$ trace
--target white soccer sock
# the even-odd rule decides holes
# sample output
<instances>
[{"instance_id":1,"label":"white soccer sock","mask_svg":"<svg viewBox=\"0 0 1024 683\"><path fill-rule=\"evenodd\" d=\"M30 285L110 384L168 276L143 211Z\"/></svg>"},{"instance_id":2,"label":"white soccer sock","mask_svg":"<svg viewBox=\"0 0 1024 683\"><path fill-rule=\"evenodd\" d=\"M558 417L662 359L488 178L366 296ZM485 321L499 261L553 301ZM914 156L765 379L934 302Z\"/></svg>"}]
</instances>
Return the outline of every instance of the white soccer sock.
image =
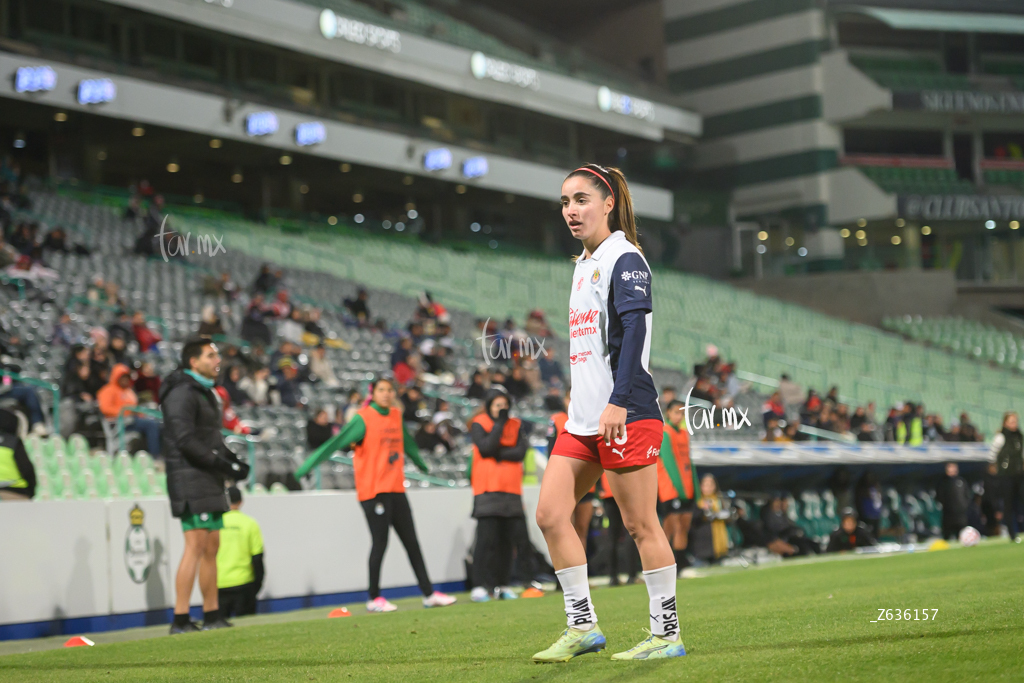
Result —
<instances>
[{"instance_id":1,"label":"white soccer sock","mask_svg":"<svg viewBox=\"0 0 1024 683\"><path fill-rule=\"evenodd\" d=\"M679 626L676 602L676 590L677 566L673 564L660 569L643 572L644 578L649 595L650 627L652 634L669 641L676 641L679 637Z\"/></svg>"},{"instance_id":2,"label":"white soccer sock","mask_svg":"<svg viewBox=\"0 0 1024 683\"><path fill-rule=\"evenodd\" d=\"M568 626L583 631L590 631L598 621L591 601L587 570L587 565L584 565L562 569L555 572L563 591L564 602Z\"/></svg>"}]
</instances>

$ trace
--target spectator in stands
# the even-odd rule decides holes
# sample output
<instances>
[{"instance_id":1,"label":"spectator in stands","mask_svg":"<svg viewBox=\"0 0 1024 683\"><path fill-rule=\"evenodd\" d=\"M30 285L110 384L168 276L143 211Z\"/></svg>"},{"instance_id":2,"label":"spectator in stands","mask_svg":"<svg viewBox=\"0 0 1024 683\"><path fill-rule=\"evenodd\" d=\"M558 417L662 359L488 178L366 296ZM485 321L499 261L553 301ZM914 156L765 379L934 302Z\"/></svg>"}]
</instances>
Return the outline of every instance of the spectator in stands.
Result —
<instances>
[{"instance_id":1,"label":"spectator in stands","mask_svg":"<svg viewBox=\"0 0 1024 683\"><path fill-rule=\"evenodd\" d=\"M203 281L203 292L205 295L217 298L223 298L229 301L237 297L238 293L238 288L231 279L229 272L223 271L218 278L211 275L205 277Z\"/></svg>"},{"instance_id":2,"label":"spectator in stands","mask_svg":"<svg viewBox=\"0 0 1024 683\"><path fill-rule=\"evenodd\" d=\"M347 402L342 410L342 423L347 424L357 412L361 409L363 400L362 394L356 390L349 391Z\"/></svg>"},{"instance_id":3,"label":"spectator in stands","mask_svg":"<svg viewBox=\"0 0 1024 683\"><path fill-rule=\"evenodd\" d=\"M326 331L321 327L320 322L322 315L321 309L317 308L311 308L306 311L305 316L304 329L306 334L315 336L317 339L311 343L322 344L327 335Z\"/></svg>"},{"instance_id":4,"label":"spectator in stands","mask_svg":"<svg viewBox=\"0 0 1024 683\"><path fill-rule=\"evenodd\" d=\"M264 549L262 534L258 523L251 517L240 511L243 501L241 492L237 486L230 486L228 490L230 510L222 515L223 527L220 531L219 548L216 556L218 597L220 615L223 620L233 616L256 614L256 598L262 586L265 574L263 558Z\"/></svg>"},{"instance_id":5,"label":"spectator in stands","mask_svg":"<svg viewBox=\"0 0 1024 683\"><path fill-rule=\"evenodd\" d=\"M146 322L145 316L142 311L136 311L132 320L132 327L135 338L139 345L140 352L145 353L156 350L158 343L163 340L160 335L149 328Z\"/></svg>"},{"instance_id":6,"label":"spectator in stands","mask_svg":"<svg viewBox=\"0 0 1024 683\"><path fill-rule=\"evenodd\" d=\"M1019 418L1016 412L1006 412L1004 416L1001 431L992 439L991 454L997 466L998 476L1001 480L1003 516L1007 523L1011 540L1020 543L1019 533L1022 515L1024 515L1024 439L1019 428ZM961 416L962 427L966 414Z\"/></svg>"},{"instance_id":7,"label":"spectator in stands","mask_svg":"<svg viewBox=\"0 0 1024 683\"><path fill-rule=\"evenodd\" d=\"M512 400L517 402L531 396L531 389L527 381L525 380L523 368L519 365L515 365L506 379L503 384Z\"/></svg>"},{"instance_id":8,"label":"spectator in stands","mask_svg":"<svg viewBox=\"0 0 1024 683\"><path fill-rule=\"evenodd\" d=\"M333 363L327 358L326 349L322 344L313 348L310 354L309 370L321 383L330 388L337 388L341 384L335 373Z\"/></svg>"},{"instance_id":9,"label":"spectator in stands","mask_svg":"<svg viewBox=\"0 0 1024 683\"><path fill-rule=\"evenodd\" d=\"M207 337L224 336L225 332L220 319L213 304L208 304L203 306L201 313L201 323L198 330L198 335Z\"/></svg>"},{"instance_id":10,"label":"spectator in stands","mask_svg":"<svg viewBox=\"0 0 1024 683\"><path fill-rule=\"evenodd\" d=\"M240 481L247 478L250 466L238 460L228 448L221 435L223 417L212 390L220 369L220 357L216 347L207 337L186 342L182 351L181 367L166 378L160 395L165 427L167 486L173 516L181 519L185 540L185 548L176 576L174 617L171 634L193 632L200 628L189 619L189 603L197 572L203 597L204 631L231 626L219 613L217 558L224 513L230 509L224 481Z\"/></svg>"},{"instance_id":11,"label":"spectator in stands","mask_svg":"<svg viewBox=\"0 0 1024 683\"><path fill-rule=\"evenodd\" d=\"M525 330L527 334L535 338L542 338L549 337L551 333L543 311L537 309L529 311L525 324Z\"/></svg>"},{"instance_id":12,"label":"spectator in stands","mask_svg":"<svg viewBox=\"0 0 1024 683\"><path fill-rule=\"evenodd\" d=\"M418 353L413 352L406 355L404 359L396 363L393 367L393 372L395 380L400 386L405 386L411 383L418 377L420 370L420 357Z\"/></svg>"},{"instance_id":13,"label":"spectator in stands","mask_svg":"<svg viewBox=\"0 0 1024 683\"><path fill-rule=\"evenodd\" d=\"M870 547L877 543L864 525L858 523L855 511L851 508L847 508L842 511L840 526L831 535L825 552L832 552L849 551L859 547Z\"/></svg>"},{"instance_id":14,"label":"spectator in stands","mask_svg":"<svg viewBox=\"0 0 1024 683\"><path fill-rule=\"evenodd\" d=\"M214 390L220 402L222 413L222 426L225 430L242 435L249 435L253 431L249 426L244 424L232 407L230 397L226 389L222 386L215 386Z\"/></svg>"},{"instance_id":15,"label":"spectator in stands","mask_svg":"<svg viewBox=\"0 0 1024 683\"><path fill-rule=\"evenodd\" d=\"M20 254L28 254L36 245L36 228L31 223L23 222L18 225L13 233L7 242Z\"/></svg>"},{"instance_id":16,"label":"spectator in stands","mask_svg":"<svg viewBox=\"0 0 1024 683\"><path fill-rule=\"evenodd\" d=\"M254 344L260 344L268 348L272 342L271 332L265 320L269 317L269 311L265 305L263 293L255 293L252 298L242 322L240 333L242 339Z\"/></svg>"},{"instance_id":17,"label":"spectator in stands","mask_svg":"<svg viewBox=\"0 0 1024 683\"><path fill-rule=\"evenodd\" d=\"M401 397L401 402L404 406L403 419L406 422L424 422L428 420L430 416L429 406L425 396L424 396L417 386L412 386L407 389Z\"/></svg>"},{"instance_id":18,"label":"spectator in stands","mask_svg":"<svg viewBox=\"0 0 1024 683\"><path fill-rule=\"evenodd\" d=\"M471 399L482 399L489 387L489 380L487 372L477 370L473 372L471 383L466 392L466 398Z\"/></svg>"},{"instance_id":19,"label":"spectator in stands","mask_svg":"<svg viewBox=\"0 0 1024 683\"><path fill-rule=\"evenodd\" d=\"M104 383L96 378L91 374L91 364L87 362L83 363L73 362L64 376L61 392L64 397L73 397L77 400L88 402L94 401L97 393Z\"/></svg>"},{"instance_id":20,"label":"spectator in stands","mask_svg":"<svg viewBox=\"0 0 1024 683\"><path fill-rule=\"evenodd\" d=\"M555 357L554 350L546 348L544 352L537 360L537 363L540 374L541 382L545 385L550 385L556 382L560 385L564 385L565 380L561 365Z\"/></svg>"},{"instance_id":21,"label":"spectator in stands","mask_svg":"<svg viewBox=\"0 0 1024 683\"><path fill-rule=\"evenodd\" d=\"M305 333L302 311L296 308L291 311L289 316L278 323L277 328L278 337L299 345L303 344L303 337Z\"/></svg>"},{"instance_id":22,"label":"spectator in stands","mask_svg":"<svg viewBox=\"0 0 1024 683\"><path fill-rule=\"evenodd\" d=\"M251 375L241 378L238 382L238 388L245 392L248 396L250 401L257 406L263 406L268 405L270 386L269 382L270 372L269 368L263 367L258 367Z\"/></svg>"},{"instance_id":23,"label":"spectator in stands","mask_svg":"<svg viewBox=\"0 0 1024 683\"><path fill-rule=\"evenodd\" d=\"M979 442L984 440L982 435L970 421L967 413L961 413L959 421L959 440L962 442Z\"/></svg>"},{"instance_id":24,"label":"spectator in stands","mask_svg":"<svg viewBox=\"0 0 1024 683\"><path fill-rule=\"evenodd\" d=\"M0 409L0 502L29 501L34 497L37 482L35 470L22 441L18 434L19 420L15 414L7 410Z\"/></svg>"},{"instance_id":25,"label":"spectator in stands","mask_svg":"<svg viewBox=\"0 0 1024 683\"><path fill-rule=\"evenodd\" d=\"M731 517L731 507L728 500L721 496L715 476L705 473L700 482L701 496L693 516L689 549L694 557L705 562L714 562L725 556L729 549L727 522Z\"/></svg>"},{"instance_id":26,"label":"spectator in stands","mask_svg":"<svg viewBox=\"0 0 1024 683\"><path fill-rule=\"evenodd\" d=\"M788 374L783 373L780 377L778 390L783 406L787 409L797 409L803 402L803 394L802 390L798 384L792 381Z\"/></svg>"},{"instance_id":27,"label":"spectator in stands","mask_svg":"<svg viewBox=\"0 0 1024 683\"><path fill-rule=\"evenodd\" d=\"M455 444L439 428L439 421L432 420L424 423L417 432L414 437L418 447L425 453L446 453L450 452L455 448Z\"/></svg>"},{"instance_id":28,"label":"spectator in stands","mask_svg":"<svg viewBox=\"0 0 1024 683\"><path fill-rule=\"evenodd\" d=\"M270 310L273 317L280 319L285 319L290 317L294 309L294 307L290 301L290 294L285 290L279 289L274 300L270 305Z\"/></svg>"},{"instance_id":29,"label":"spectator in stands","mask_svg":"<svg viewBox=\"0 0 1024 683\"><path fill-rule=\"evenodd\" d=\"M116 420L123 410L138 406L138 398L131 388L132 380L130 368L123 364L118 364L112 369L108 383L97 392L97 401L100 411L107 420ZM159 456L161 451L160 422L126 410L125 420L132 420L125 425L125 430L139 433L145 438L147 450L152 456Z\"/></svg>"},{"instance_id":30,"label":"spectator in stands","mask_svg":"<svg viewBox=\"0 0 1024 683\"><path fill-rule=\"evenodd\" d=\"M331 424L327 408L321 407L315 413L307 422L307 446L311 451L315 450L333 436L335 432L335 425Z\"/></svg>"},{"instance_id":31,"label":"spectator in stands","mask_svg":"<svg viewBox=\"0 0 1024 683\"><path fill-rule=\"evenodd\" d=\"M141 364L138 374L135 380L133 388L137 396L140 403L156 403L159 395L159 391L161 383L161 379L157 373L154 363L147 361Z\"/></svg>"},{"instance_id":32,"label":"spectator in stands","mask_svg":"<svg viewBox=\"0 0 1024 683\"><path fill-rule=\"evenodd\" d=\"M940 415L936 414L929 414L925 416L924 427L924 437L926 441L933 442L941 442L951 440L948 433L944 428L943 421Z\"/></svg>"},{"instance_id":33,"label":"spectator in stands","mask_svg":"<svg viewBox=\"0 0 1024 683\"><path fill-rule=\"evenodd\" d=\"M390 361L393 368L400 363L405 361L413 350L414 345L411 337L404 336L398 342L392 352Z\"/></svg>"},{"instance_id":34,"label":"spectator in stands","mask_svg":"<svg viewBox=\"0 0 1024 683\"><path fill-rule=\"evenodd\" d=\"M834 408L838 406L840 402L839 397L838 391L838 386L832 386L828 392L823 402L830 405Z\"/></svg>"},{"instance_id":35,"label":"spectator in stands","mask_svg":"<svg viewBox=\"0 0 1024 683\"><path fill-rule=\"evenodd\" d=\"M118 316L128 307L125 301L121 295L117 284L111 281L107 281L104 286L104 293L101 299L102 304L114 310Z\"/></svg>"},{"instance_id":36,"label":"spectator in stands","mask_svg":"<svg viewBox=\"0 0 1024 683\"><path fill-rule=\"evenodd\" d=\"M865 471L857 483L854 494L859 515L872 537L879 538L880 522L882 514L883 503L881 487L876 476L869 471Z\"/></svg>"},{"instance_id":37,"label":"spectator in stands","mask_svg":"<svg viewBox=\"0 0 1024 683\"><path fill-rule=\"evenodd\" d=\"M773 496L769 504L763 507L761 511L761 517L766 534L771 538L776 538L794 547L797 551L792 555L783 556L800 556L820 553L820 547L812 539L808 538L804 530L794 523L788 514L788 496L779 493Z\"/></svg>"},{"instance_id":38,"label":"spectator in stands","mask_svg":"<svg viewBox=\"0 0 1024 683\"><path fill-rule=\"evenodd\" d=\"M774 420L777 424L780 420L785 420L785 411L780 394L776 390L769 398L762 407L762 414L765 427L767 428L770 420Z\"/></svg>"},{"instance_id":39,"label":"spectator in stands","mask_svg":"<svg viewBox=\"0 0 1024 683\"><path fill-rule=\"evenodd\" d=\"M493 389L485 396L483 410L470 422L470 432L473 448L470 476L474 495L473 517L477 520L476 542L473 563L475 587L470 595L475 602L486 601L493 595L500 598L515 597L507 587L514 549L520 550L520 560L532 560L522 499L523 461L527 451L530 424L508 414L511 404L508 395L500 389Z\"/></svg>"},{"instance_id":40,"label":"spectator in stands","mask_svg":"<svg viewBox=\"0 0 1024 683\"><path fill-rule=\"evenodd\" d=\"M659 396L660 401L663 409L678 398L678 394L677 389L673 386L662 386Z\"/></svg>"},{"instance_id":41,"label":"spectator in stands","mask_svg":"<svg viewBox=\"0 0 1024 683\"><path fill-rule=\"evenodd\" d=\"M1 234L0 237L0 269L5 269L10 266L15 264L20 256L16 249L5 240Z\"/></svg>"},{"instance_id":42,"label":"spectator in stands","mask_svg":"<svg viewBox=\"0 0 1024 683\"><path fill-rule=\"evenodd\" d=\"M351 314L358 326L363 327L368 326L370 319L370 314L368 306L368 293L364 288L360 287L355 298L347 298L343 299L343 305Z\"/></svg>"},{"instance_id":43,"label":"spectator in stands","mask_svg":"<svg viewBox=\"0 0 1024 683\"><path fill-rule=\"evenodd\" d=\"M270 264L266 263L261 265L259 273L251 286L250 290L253 295L260 294L266 295L274 291L277 286L277 281L271 269Z\"/></svg>"},{"instance_id":44,"label":"spectator in stands","mask_svg":"<svg viewBox=\"0 0 1024 683\"><path fill-rule=\"evenodd\" d=\"M233 404L242 406L252 403L251 399L245 391L239 387L239 383L242 379L244 375L244 367L239 364L233 364L228 366L221 379L220 384L226 389Z\"/></svg>"},{"instance_id":45,"label":"spectator in stands","mask_svg":"<svg viewBox=\"0 0 1024 683\"><path fill-rule=\"evenodd\" d=\"M35 388L16 381L12 384L0 387L0 397L17 399L20 406L24 408L33 432L43 436L47 433L45 419L40 401Z\"/></svg>"},{"instance_id":46,"label":"spectator in stands","mask_svg":"<svg viewBox=\"0 0 1024 683\"><path fill-rule=\"evenodd\" d=\"M967 525L967 510L971 497L971 491L966 481L960 476L957 463L951 462L945 464L945 476L937 488L936 499L942 506L942 535L944 539L957 538L961 529Z\"/></svg>"},{"instance_id":47,"label":"spectator in stands","mask_svg":"<svg viewBox=\"0 0 1024 683\"><path fill-rule=\"evenodd\" d=\"M817 423L817 417L821 410L822 406L822 402L816 391L812 387L807 391L807 396L800 410L800 415L804 424L811 425Z\"/></svg>"},{"instance_id":48,"label":"spectator in stands","mask_svg":"<svg viewBox=\"0 0 1024 683\"><path fill-rule=\"evenodd\" d=\"M63 313L55 326L52 339L54 344L64 346L69 348L84 341L84 339L77 327L72 321L69 314Z\"/></svg>"},{"instance_id":49,"label":"spectator in stands","mask_svg":"<svg viewBox=\"0 0 1024 683\"><path fill-rule=\"evenodd\" d=\"M111 335L108 351L111 360L114 364L123 363L125 364L131 362L128 356L128 352L125 339L119 335Z\"/></svg>"},{"instance_id":50,"label":"spectator in stands","mask_svg":"<svg viewBox=\"0 0 1024 683\"><path fill-rule=\"evenodd\" d=\"M896 442L902 444L915 447L923 445L924 439L923 405L908 402L905 406L902 420L896 424Z\"/></svg>"},{"instance_id":51,"label":"spectator in stands","mask_svg":"<svg viewBox=\"0 0 1024 683\"><path fill-rule=\"evenodd\" d=\"M709 378L705 376L698 376L694 386L690 394L690 398L704 401L710 404L714 404L716 399L713 388Z\"/></svg>"},{"instance_id":52,"label":"spectator in stands","mask_svg":"<svg viewBox=\"0 0 1024 683\"><path fill-rule=\"evenodd\" d=\"M779 426L779 421L772 413L766 413L766 420L765 435L762 440L765 442L779 442L787 440L783 431Z\"/></svg>"},{"instance_id":53,"label":"spectator in stands","mask_svg":"<svg viewBox=\"0 0 1024 683\"><path fill-rule=\"evenodd\" d=\"M276 405L284 405L290 407L297 407L303 399L299 387L297 363L290 357L283 357L277 363L278 370L271 378L271 402Z\"/></svg>"}]
</instances>

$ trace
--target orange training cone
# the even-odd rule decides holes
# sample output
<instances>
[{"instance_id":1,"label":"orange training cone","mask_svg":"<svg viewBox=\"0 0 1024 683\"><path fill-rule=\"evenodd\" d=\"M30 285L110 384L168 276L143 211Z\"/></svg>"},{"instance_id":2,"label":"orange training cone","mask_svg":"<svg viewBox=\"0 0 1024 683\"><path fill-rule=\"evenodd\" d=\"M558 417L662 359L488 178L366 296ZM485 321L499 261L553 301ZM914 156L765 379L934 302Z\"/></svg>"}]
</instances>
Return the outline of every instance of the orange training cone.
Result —
<instances>
[{"instance_id":1,"label":"orange training cone","mask_svg":"<svg viewBox=\"0 0 1024 683\"><path fill-rule=\"evenodd\" d=\"M329 614L328 618L348 617L352 615L349 610L344 607L333 609Z\"/></svg>"},{"instance_id":2,"label":"orange training cone","mask_svg":"<svg viewBox=\"0 0 1024 683\"><path fill-rule=\"evenodd\" d=\"M64 647L71 647L92 646L96 643L85 637L79 636L75 636L65 642Z\"/></svg>"}]
</instances>

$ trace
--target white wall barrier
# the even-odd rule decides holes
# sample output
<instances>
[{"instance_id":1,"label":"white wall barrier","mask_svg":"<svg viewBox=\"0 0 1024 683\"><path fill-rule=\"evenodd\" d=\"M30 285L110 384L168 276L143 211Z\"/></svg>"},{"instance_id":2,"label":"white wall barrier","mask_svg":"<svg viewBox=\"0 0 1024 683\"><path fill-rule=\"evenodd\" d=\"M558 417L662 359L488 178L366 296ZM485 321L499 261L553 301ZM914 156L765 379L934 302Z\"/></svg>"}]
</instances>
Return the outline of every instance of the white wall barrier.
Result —
<instances>
[{"instance_id":1,"label":"white wall barrier","mask_svg":"<svg viewBox=\"0 0 1024 683\"><path fill-rule=\"evenodd\" d=\"M173 607L174 575L184 547L180 522L172 517L166 497L102 501L55 501L0 504L0 528L4 529L0 564L0 625L144 612ZM257 520L264 535L266 576L260 599L286 598L363 591L367 590L370 538L363 511L353 490L246 497L242 510ZM434 584L465 580L464 560L475 531L471 489L411 489L408 493L427 568ZM382 571L382 588L413 586L416 582L401 543L392 532ZM533 543L545 547L533 521L538 487L530 487L524 494ZM192 595L192 605L202 604L197 587Z\"/></svg>"}]
</instances>

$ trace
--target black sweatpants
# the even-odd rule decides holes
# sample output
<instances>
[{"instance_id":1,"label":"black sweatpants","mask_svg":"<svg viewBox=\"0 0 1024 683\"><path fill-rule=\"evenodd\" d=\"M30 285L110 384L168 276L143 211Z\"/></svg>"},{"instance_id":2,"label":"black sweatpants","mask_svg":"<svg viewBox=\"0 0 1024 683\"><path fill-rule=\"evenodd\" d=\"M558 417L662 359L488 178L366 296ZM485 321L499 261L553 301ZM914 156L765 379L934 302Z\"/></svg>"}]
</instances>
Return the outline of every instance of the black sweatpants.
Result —
<instances>
[{"instance_id":1,"label":"black sweatpants","mask_svg":"<svg viewBox=\"0 0 1024 683\"><path fill-rule=\"evenodd\" d=\"M256 613L256 587L254 582L238 586L218 589L218 596L219 610L222 617L242 616Z\"/></svg>"},{"instance_id":2,"label":"black sweatpants","mask_svg":"<svg viewBox=\"0 0 1024 683\"><path fill-rule=\"evenodd\" d=\"M474 586L484 586L490 593L495 587L508 585L513 560L513 551L520 564L520 569L532 579L534 573L533 554L532 547L529 540L525 516L521 515L515 517L487 516L477 518L476 540L473 558Z\"/></svg>"},{"instance_id":3,"label":"black sweatpants","mask_svg":"<svg viewBox=\"0 0 1024 683\"><path fill-rule=\"evenodd\" d=\"M605 498L603 502L605 512L609 520L609 539L610 543L609 566L609 575L613 583L618 582L619 564L619 548L620 542L624 535L628 540L625 561L627 575L629 579L635 578L640 568L640 557L634 541L626 532L620 510L614 498Z\"/></svg>"},{"instance_id":4,"label":"black sweatpants","mask_svg":"<svg viewBox=\"0 0 1024 683\"><path fill-rule=\"evenodd\" d=\"M388 542L390 528L394 528L405 549L423 595L428 596L432 594L433 588L428 576L416 534L410 506L405 493L381 493L372 499L361 502L372 537L372 545L369 560L369 599L375 599L380 596L380 570Z\"/></svg>"}]
</instances>

